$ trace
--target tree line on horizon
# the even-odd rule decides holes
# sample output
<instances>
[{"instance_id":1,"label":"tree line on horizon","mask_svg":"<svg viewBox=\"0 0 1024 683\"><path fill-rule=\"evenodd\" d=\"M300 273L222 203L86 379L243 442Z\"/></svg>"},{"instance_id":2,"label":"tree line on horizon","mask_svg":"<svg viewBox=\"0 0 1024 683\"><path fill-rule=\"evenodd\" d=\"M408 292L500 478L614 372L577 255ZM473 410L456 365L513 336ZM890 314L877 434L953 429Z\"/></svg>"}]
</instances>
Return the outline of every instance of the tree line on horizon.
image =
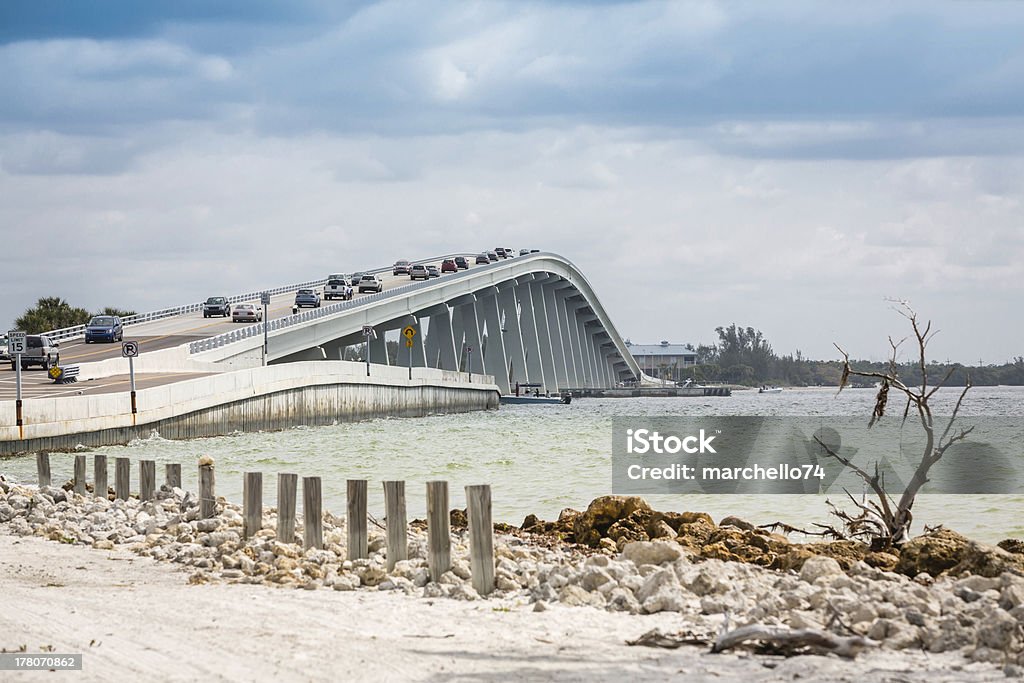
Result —
<instances>
[{"instance_id":1,"label":"tree line on horizon","mask_svg":"<svg viewBox=\"0 0 1024 683\"><path fill-rule=\"evenodd\" d=\"M805 358L799 349L793 354L777 355L761 331L751 327L743 327L733 324L716 328L719 341L715 344L702 344L693 349L697 355L697 365L685 369L658 367L659 374L693 379L699 382L721 382L753 386L772 384L796 386L838 385L842 379L844 362L840 360L813 360ZM1017 356L1010 363L969 366L958 363L930 362L925 366L930 377L942 377L952 369L947 386L965 386L969 374L971 383L976 386L1010 385L1017 386L1024 385L1024 356ZM898 372L905 383L917 385L921 384L921 368L916 360L897 364ZM861 360L850 360L851 368L860 372L887 372L890 363Z\"/></svg>"}]
</instances>

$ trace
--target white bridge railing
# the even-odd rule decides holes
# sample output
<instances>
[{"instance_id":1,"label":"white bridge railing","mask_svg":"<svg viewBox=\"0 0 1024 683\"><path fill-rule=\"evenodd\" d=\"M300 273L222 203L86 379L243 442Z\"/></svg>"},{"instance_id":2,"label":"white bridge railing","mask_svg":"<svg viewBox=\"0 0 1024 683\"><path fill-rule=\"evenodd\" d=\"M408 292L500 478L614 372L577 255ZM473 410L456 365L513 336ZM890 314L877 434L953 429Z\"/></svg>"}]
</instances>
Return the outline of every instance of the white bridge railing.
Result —
<instances>
[{"instance_id":1,"label":"white bridge railing","mask_svg":"<svg viewBox=\"0 0 1024 683\"><path fill-rule=\"evenodd\" d=\"M264 332L264 324L269 324L268 333L317 319L335 315L344 311L383 300L401 296L412 290L435 284L434 279L403 285L348 301L302 312L263 323L260 323L189 343L189 353L193 354L211 350L255 336L262 336ZM478 275L483 269L496 269L507 261L502 260L444 276L446 282ZM530 253L530 256L555 255L548 252ZM414 263L437 260L438 259L425 259ZM450 258L452 255L438 258Z\"/></svg>"},{"instance_id":2,"label":"white bridge railing","mask_svg":"<svg viewBox=\"0 0 1024 683\"><path fill-rule=\"evenodd\" d=\"M125 326L147 322L201 311L204 305L200 302L123 317L122 322ZM313 288L323 286L326 282L326 278L295 284L291 284L227 297L229 304L253 300L259 300L262 293L266 292L273 296L304 288ZM82 324L41 333L55 340L61 341L84 336L86 326ZM421 263L468 255L460 253L419 260L411 263ZM362 272L376 274L390 270L392 265ZM247 333L237 339L241 339L252 335ZM248 328L236 331L243 334ZM190 353L196 353L190 347ZM262 324L259 331L262 335ZM273 326L269 329L278 329Z\"/></svg>"}]
</instances>

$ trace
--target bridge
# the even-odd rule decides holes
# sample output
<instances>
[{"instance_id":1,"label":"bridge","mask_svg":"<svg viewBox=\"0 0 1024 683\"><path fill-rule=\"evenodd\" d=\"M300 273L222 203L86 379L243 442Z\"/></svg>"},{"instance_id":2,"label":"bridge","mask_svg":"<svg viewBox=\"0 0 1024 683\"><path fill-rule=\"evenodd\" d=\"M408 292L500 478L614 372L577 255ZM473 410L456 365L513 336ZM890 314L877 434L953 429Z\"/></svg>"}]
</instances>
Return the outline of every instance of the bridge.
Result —
<instances>
[{"instance_id":1,"label":"bridge","mask_svg":"<svg viewBox=\"0 0 1024 683\"><path fill-rule=\"evenodd\" d=\"M386 290L291 314L295 288L323 286L323 279L273 289L268 321L239 328L232 323L201 319L201 303L163 310L127 319L126 337L141 340L142 355L136 362L136 371L172 373L248 368L263 364L265 334L268 364L316 360L345 360L347 348L376 364L389 364L491 375L502 393L510 393L517 382L535 384L552 393L567 387L594 388L614 386L623 381L642 378L642 374L586 278L570 261L554 253L539 252L478 266L425 281L410 282L407 276L391 276L391 267L365 271L381 274ZM107 377L127 372L126 360L119 358L119 349L73 344L84 330L70 328L49 333L62 341L62 363L85 363L82 377ZM398 339L399 331L409 325L417 332L412 350L399 343L397 359L389 358L386 341ZM259 301L259 291L230 297L234 301ZM375 332L366 350L363 329L368 325ZM438 262L455 254L413 262Z\"/></svg>"},{"instance_id":2,"label":"bridge","mask_svg":"<svg viewBox=\"0 0 1024 683\"><path fill-rule=\"evenodd\" d=\"M53 385L43 372L23 371L27 428L14 427L13 372L4 371L0 380L0 452L63 447L71 435L106 433L104 444L137 437L140 425L157 424L162 435L212 435L230 428L276 429L298 419L309 425L358 403L360 416L494 407L496 399L481 397L481 392L510 394L517 384L530 384L552 393L568 388L613 387L626 380L646 380L584 275L570 261L554 253L535 252L413 283L407 276L392 276L390 267L366 271L381 274L385 290L293 313L295 289L323 286L325 279L273 288L265 322L245 326L202 318L201 304L190 304L125 318L125 338L138 341L142 352L133 364L141 390L139 415L125 415L128 366L117 344L84 344L82 326L47 333L60 341L61 365L78 364L80 382L72 385ZM253 419L252 397L282 402L266 418ZM407 326L415 330L414 345L388 348ZM261 291L231 296L231 301L259 301ZM387 387L383 399L373 397L368 386ZM327 399L315 392L328 384L337 390ZM310 413L309 402L320 401L322 414ZM430 263L456 256L452 254L413 262ZM278 393L307 405L297 409ZM213 424L208 417L219 411L221 423ZM372 330L368 344L363 333Z\"/></svg>"}]
</instances>

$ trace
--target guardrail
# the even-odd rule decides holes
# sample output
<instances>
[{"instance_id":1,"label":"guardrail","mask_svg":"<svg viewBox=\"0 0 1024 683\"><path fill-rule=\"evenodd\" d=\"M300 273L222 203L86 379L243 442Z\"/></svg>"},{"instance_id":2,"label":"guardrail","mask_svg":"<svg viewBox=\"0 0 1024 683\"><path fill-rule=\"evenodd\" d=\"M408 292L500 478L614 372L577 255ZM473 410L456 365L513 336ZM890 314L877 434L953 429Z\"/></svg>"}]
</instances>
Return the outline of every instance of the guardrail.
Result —
<instances>
[{"instance_id":1,"label":"guardrail","mask_svg":"<svg viewBox=\"0 0 1024 683\"><path fill-rule=\"evenodd\" d=\"M122 317L122 324L126 326L201 311L204 303L194 303L130 316ZM258 301L263 292L267 292L272 296L304 288L320 287L326 284L326 278L296 284L292 284L264 290L235 295L228 298L229 303L237 303L254 299ZM54 340L66 340L85 335L85 325L78 325L40 333ZM431 258L418 260L410 263L422 263L460 256L469 256L465 253L460 252ZM376 274L391 270L392 266L388 266L361 272Z\"/></svg>"},{"instance_id":2,"label":"guardrail","mask_svg":"<svg viewBox=\"0 0 1024 683\"><path fill-rule=\"evenodd\" d=\"M189 354L195 354L214 349L255 336L263 336L265 324L269 325L268 332L282 329L317 319L322 318L386 299L394 298L412 290L437 284L437 279L403 285L381 292L364 296L337 304L330 305L243 328L189 343ZM506 259L443 276L445 283L479 274L482 270L497 269L509 260ZM529 256L558 256L550 252L529 253ZM420 260L413 263L437 260L436 258ZM524 257L516 256L512 260Z\"/></svg>"}]
</instances>

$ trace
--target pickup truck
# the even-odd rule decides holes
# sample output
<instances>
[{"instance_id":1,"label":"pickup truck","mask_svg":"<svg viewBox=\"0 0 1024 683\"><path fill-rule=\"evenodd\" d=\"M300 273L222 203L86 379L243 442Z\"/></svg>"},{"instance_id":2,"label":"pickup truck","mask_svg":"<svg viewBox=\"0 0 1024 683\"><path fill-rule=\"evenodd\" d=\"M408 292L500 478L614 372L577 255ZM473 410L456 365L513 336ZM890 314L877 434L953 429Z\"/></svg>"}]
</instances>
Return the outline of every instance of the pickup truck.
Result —
<instances>
[{"instance_id":1,"label":"pickup truck","mask_svg":"<svg viewBox=\"0 0 1024 683\"><path fill-rule=\"evenodd\" d=\"M328 277L327 283L324 288L324 300L330 300L335 299L348 300L352 298L353 294L353 290L349 284L349 276L342 274L333 274Z\"/></svg>"}]
</instances>

